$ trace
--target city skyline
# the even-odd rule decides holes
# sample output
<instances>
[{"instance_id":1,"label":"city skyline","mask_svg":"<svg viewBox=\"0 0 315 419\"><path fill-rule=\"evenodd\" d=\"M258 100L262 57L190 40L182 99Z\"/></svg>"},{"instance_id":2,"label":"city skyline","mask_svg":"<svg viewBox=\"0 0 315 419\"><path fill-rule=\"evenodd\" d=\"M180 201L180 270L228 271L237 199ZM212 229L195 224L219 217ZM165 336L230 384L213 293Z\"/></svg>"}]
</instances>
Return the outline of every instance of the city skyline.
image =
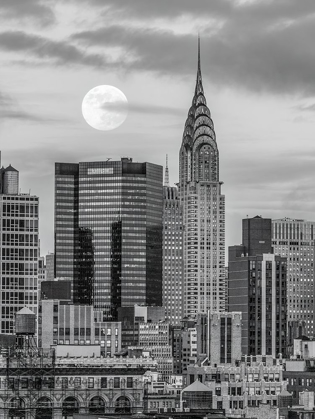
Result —
<instances>
[{"instance_id":1,"label":"city skyline","mask_svg":"<svg viewBox=\"0 0 315 419\"><path fill-rule=\"evenodd\" d=\"M184 125L194 88L197 52L197 33L201 35L201 55L204 89L215 124L220 155L220 167L226 199L226 245L236 244L239 239L241 218L258 214L275 219L283 217L313 219L312 181L313 159L312 129L314 122L314 94L313 77L314 59L308 49L314 34L312 1L267 2L197 1L192 5L187 1L156 2L96 1L69 2L66 6L56 0L48 4L37 0L28 0L23 2L9 2L0 6L1 25L0 48L2 56L0 94L1 123L0 128L4 166L11 164L21 172L21 190L40 197L40 221L41 254L53 251L53 174L55 161L96 161L131 156L136 161L147 161L164 166L165 154L169 155L170 185L178 181L178 156ZM111 84L121 89L129 99L130 109L126 122L116 130L105 133L94 130L86 124L81 114L81 102L88 90L99 84Z\"/></svg>"}]
</instances>

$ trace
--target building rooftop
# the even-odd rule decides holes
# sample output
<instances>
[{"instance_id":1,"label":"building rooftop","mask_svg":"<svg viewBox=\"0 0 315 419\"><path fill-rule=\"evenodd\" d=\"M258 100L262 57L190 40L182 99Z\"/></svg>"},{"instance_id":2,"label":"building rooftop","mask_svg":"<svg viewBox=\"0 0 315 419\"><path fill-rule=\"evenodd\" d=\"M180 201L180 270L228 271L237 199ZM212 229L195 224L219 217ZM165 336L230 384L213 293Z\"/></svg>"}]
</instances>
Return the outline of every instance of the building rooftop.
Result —
<instances>
[{"instance_id":1,"label":"building rooftop","mask_svg":"<svg viewBox=\"0 0 315 419\"><path fill-rule=\"evenodd\" d=\"M211 389L202 383L197 379L196 381L187 387L182 391L186 392L211 392Z\"/></svg>"}]
</instances>

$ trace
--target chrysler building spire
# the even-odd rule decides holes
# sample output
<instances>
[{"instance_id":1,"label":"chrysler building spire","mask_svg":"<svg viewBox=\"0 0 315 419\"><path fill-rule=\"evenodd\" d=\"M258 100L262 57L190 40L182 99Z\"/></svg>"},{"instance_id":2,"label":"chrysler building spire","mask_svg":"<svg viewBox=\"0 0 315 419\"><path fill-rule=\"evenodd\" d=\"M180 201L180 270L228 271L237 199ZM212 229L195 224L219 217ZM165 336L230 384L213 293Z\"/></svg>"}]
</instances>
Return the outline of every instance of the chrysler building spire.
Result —
<instances>
[{"instance_id":1,"label":"chrysler building spire","mask_svg":"<svg viewBox=\"0 0 315 419\"><path fill-rule=\"evenodd\" d=\"M183 211L184 236L183 240L184 290L184 316L194 317L200 312L204 312L208 310L221 311L225 308L224 288L225 284L225 197L221 193L221 183L219 179L219 152L216 141L216 137L210 111L207 105L202 83L200 43L200 37L198 37L198 61L195 91L185 124L179 158L179 196Z\"/></svg>"},{"instance_id":2,"label":"chrysler building spire","mask_svg":"<svg viewBox=\"0 0 315 419\"><path fill-rule=\"evenodd\" d=\"M197 93L202 93L203 95L202 77L201 70L200 45L200 37L198 34L198 59L197 76L196 81L195 96L199 94Z\"/></svg>"}]
</instances>

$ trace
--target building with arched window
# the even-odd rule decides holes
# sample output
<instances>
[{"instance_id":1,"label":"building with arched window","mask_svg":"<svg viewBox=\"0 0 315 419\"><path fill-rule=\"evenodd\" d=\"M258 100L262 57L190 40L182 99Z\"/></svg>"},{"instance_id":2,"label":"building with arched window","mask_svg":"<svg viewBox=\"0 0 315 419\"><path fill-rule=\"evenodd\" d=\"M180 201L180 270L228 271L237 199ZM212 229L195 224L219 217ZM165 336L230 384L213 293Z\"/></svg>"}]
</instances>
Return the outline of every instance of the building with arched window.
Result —
<instances>
[{"instance_id":1,"label":"building with arched window","mask_svg":"<svg viewBox=\"0 0 315 419\"><path fill-rule=\"evenodd\" d=\"M72 418L74 414L97 415L120 413L132 414L143 410L145 405L145 390L148 377L145 373L149 371L156 372L157 362L150 358L131 358L75 357L57 358L40 351L41 356L30 359L26 356L19 359L9 350L7 356L0 356L0 417L4 419L11 418L27 418L32 417L43 419Z\"/></svg>"}]
</instances>

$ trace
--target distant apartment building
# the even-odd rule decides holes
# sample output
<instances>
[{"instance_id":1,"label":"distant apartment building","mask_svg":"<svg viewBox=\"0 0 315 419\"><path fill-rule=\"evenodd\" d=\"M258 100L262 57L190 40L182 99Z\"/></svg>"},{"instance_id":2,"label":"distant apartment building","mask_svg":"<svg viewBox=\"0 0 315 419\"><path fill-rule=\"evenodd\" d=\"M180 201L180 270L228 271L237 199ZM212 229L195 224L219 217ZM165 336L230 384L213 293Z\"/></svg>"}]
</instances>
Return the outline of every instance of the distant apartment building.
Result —
<instances>
[{"instance_id":1,"label":"distant apartment building","mask_svg":"<svg viewBox=\"0 0 315 419\"><path fill-rule=\"evenodd\" d=\"M314 277L315 241L314 231L315 229L315 222L298 219L283 218L272 220L272 245L274 250L274 254L287 258L287 308L288 322L295 321L304 321L306 329L305 331L308 336L313 337L315 332L315 298Z\"/></svg>"},{"instance_id":2,"label":"distant apartment building","mask_svg":"<svg viewBox=\"0 0 315 419\"><path fill-rule=\"evenodd\" d=\"M54 280L55 276L54 275L54 256L56 256L52 253L48 253L45 258L46 264L46 279L49 280Z\"/></svg>"},{"instance_id":3,"label":"distant apartment building","mask_svg":"<svg viewBox=\"0 0 315 419\"><path fill-rule=\"evenodd\" d=\"M182 207L179 199L177 187L164 186L163 191L163 305L165 309L166 316L170 323L175 325L180 323L183 316L183 228Z\"/></svg>"},{"instance_id":4,"label":"distant apartment building","mask_svg":"<svg viewBox=\"0 0 315 419\"><path fill-rule=\"evenodd\" d=\"M230 313L218 312L214 313L208 312L208 325L209 329L208 338L208 352L207 354L210 361L211 365L232 364L240 360L242 355L241 350L242 322L242 312L236 312Z\"/></svg>"},{"instance_id":5,"label":"distant apartment building","mask_svg":"<svg viewBox=\"0 0 315 419\"><path fill-rule=\"evenodd\" d=\"M141 358L146 357L154 359L157 363L157 367L158 377L159 381L163 381L168 382L170 378L173 373L173 366L172 345L138 345L136 346L128 346L128 356L141 357Z\"/></svg>"},{"instance_id":6,"label":"distant apartment building","mask_svg":"<svg viewBox=\"0 0 315 419\"><path fill-rule=\"evenodd\" d=\"M286 310L287 296L287 262L286 258L272 254L271 237L271 219L264 219L258 216L253 218L243 220L243 244L229 247L228 307L229 312L238 311L242 313L242 353L250 355L271 355L275 357L280 353L285 354L287 333L287 314Z\"/></svg>"},{"instance_id":7,"label":"distant apartment building","mask_svg":"<svg viewBox=\"0 0 315 419\"><path fill-rule=\"evenodd\" d=\"M139 346L161 346L170 344L170 326L168 322L162 323L140 323L139 328Z\"/></svg>"},{"instance_id":8,"label":"distant apartment building","mask_svg":"<svg viewBox=\"0 0 315 419\"><path fill-rule=\"evenodd\" d=\"M277 407L279 402L279 396L287 387L287 383L283 376L284 372L283 359L270 356L256 356L243 356L239 362L233 365L229 365L223 364L215 366L201 365L192 365L188 366L187 371L184 375L184 386L188 386L198 380L203 384L208 387L212 394L212 406L209 408L220 409L225 409L227 417L244 417L245 411L247 407L258 407L262 404L267 404L271 407Z\"/></svg>"},{"instance_id":9,"label":"distant apartment building","mask_svg":"<svg viewBox=\"0 0 315 419\"><path fill-rule=\"evenodd\" d=\"M39 229L39 200L37 196L33 196L29 194L23 194L19 192L19 172L10 165L6 168L0 169L0 246L1 250L0 261L0 275L1 279L0 288L1 295L0 306L1 319L0 326L0 333L11 334L15 332L14 323L15 313L25 307L27 307L37 315L38 299Z\"/></svg>"},{"instance_id":10,"label":"distant apartment building","mask_svg":"<svg viewBox=\"0 0 315 419\"><path fill-rule=\"evenodd\" d=\"M139 344L139 328L140 324L146 323L150 324L155 323L165 322L165 311L164 307L156 306L141 306L136 304L136 305L129 307L122 307L118 309L118 320L122 325L122 347L126 348L130 346L134 346Z\"/></svg>"},{"instance_id":11,"label":"distant apartment building","mask_svg":"<svg viewBox=\"0 0 315 419\"><path fill-rule=\"evenodd\" d=\"M78 356L80 353L80 346L93 345L99 345L102 356L111 357L121 350L121 322L102 322L102 313L94 310L92 306L82 305L75 305L66 301L54 300L42 300L40 304L39 323L39 346L45 349L49 349L53 345L78 345Z\"/></svg>"}]
</instances>

